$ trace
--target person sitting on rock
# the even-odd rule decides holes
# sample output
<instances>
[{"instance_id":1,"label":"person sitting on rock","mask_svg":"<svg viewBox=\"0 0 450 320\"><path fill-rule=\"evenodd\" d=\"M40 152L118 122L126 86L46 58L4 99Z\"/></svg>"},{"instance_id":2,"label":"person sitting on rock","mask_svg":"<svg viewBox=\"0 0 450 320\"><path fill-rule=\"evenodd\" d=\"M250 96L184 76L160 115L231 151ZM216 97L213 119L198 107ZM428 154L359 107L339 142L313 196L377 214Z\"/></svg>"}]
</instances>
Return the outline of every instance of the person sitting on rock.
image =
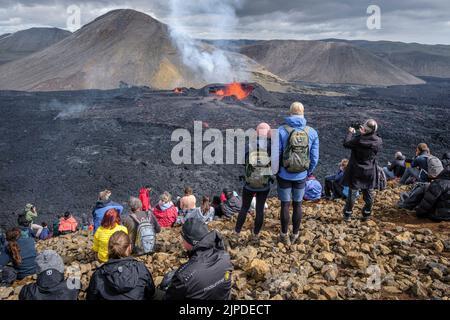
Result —
<instances>
[{"instance_id":1,"label":"person sitting on rock","mask_svg":"<svg viewBox=\"0 0 450 320\"><path fill-rule=\"evenodd\" d=\"M166 191L160 196L160 200L158 204L154 208L154 214L159 224L163 228L169 228L173 226L177 220L178 214L178 210L175 206L171 200L172 200L170 193Z\"/></svg>"},{"instance_id":2,"label":"person sitting on rock","mask_svg":"<svg viewBox=\"0 0 450 320\"><path fill-rule=\"evenodd\" d=\"M62 235L72 233L77 231L78 222L76 220L69 211L65 211L64 215L60 220L58 230L59 234Z\"/></svg>"},{"instance_id":3,"label":"person sitting on rock","mask_svg":"<svg viewBox=\"0 0 450 320\"><path fill-rule=\"evenodd\" d=\"M404 173L400 180L400 184L409 184L416 181L419 182L428 182L428 174L427 176L428 168L428 158L431 154L428 146L424 143L420 143L416 149L416 157L412 161L409 167L406 168Z\"/></svg>"},{"instance_id":4,"label":"person sitting on rock","mask_svg":"<svg viewBox=\"0 0 450 320\"><path fill-rule=\"evenodd\" d=\"M110 238L114 233L119 231L123 231L128 234L128 230L125 226L121 225L121 221L119 213L116 209L109 209L104 215L101 225L95 233L93 243L93 251L97 253L98 260L102 263L108 262L108 243Z\"/></svg>"},{"instance_id":5,"label":"person sitting on rock","mask_svg":"<svg viewBox=\"0 0 450 320\"><path fill-rule=\"evenodd\" d=\"M232 284L231 279L231 275L233 268L231 263L229 254L225 251L223 240L217 231L209 231L207 225L202 221L198 219L188 219L182 227L183 248L188 251L189 261L178 268L176 272L169 274L173 278L162 282L169 282L165 296L165 300L226 300L230 299L231 288Z\"/></svg>"},{"instance_id":6,"label":"person sitting on rock","mask_svg":"<svg viewBox=\"0 0 450 320\"><path fill-rule=\"evenodd\" d=\"M36 207L32 204L27 204L25 207L24 211L24 215L25 215L27 221L29 221L31 229L32 229L35 235L35 237L39 239L40 234L42 231L42 226L34 223L34 219L38 217L38 215Z\"/></svg>"},{"instance_id":7,"label":"person sitting on rock","mask_svg":"<svg viewBox=\"0 0 450 320\"><path fill-rule=\"evenodd\" d=\"M94 233L96 232L100 225L102 221L104 215L108 210L113 209L117 210L121 215L123 211L123 206L110 200L111 192L112 191L106 190L99 192L99 195L98 200L94 208L92 213L94 225Z\"/></svg>"},{"instance_id":8,"label":"person sitting on rock","mask_svg":"<svg viewBox=\"0 0 450 320\"><path fill-rule=\"evenodd\" d=\"M140 199L131 196L128 202L131 212L123 221L123 225L127 228L131 241L133 249L132 252L136 255L143 255L152 252L156 241L156 234L160 232L161 228L155 216L151 210L144 211L142 207L142 203Z\"/></svg>"},{"instance_id":9,"label":"person sitting on rock","mask_svg":"<svg viewBox=\"0 0 450 320\"><path fill-rule=\"evenodd\" d=\"M45 250L36 257L36 268L37 278L36 282L24 286L21 290L19 296L19 300L78 300L79 288L76 283L64 278L64 263L60 255L56 252L52 250Z\"/></svg>"},{"instance_id":10,"label":"person sitting on rock","mask_svg":"<svg viewBox=\"0 0 450 320\"><path fill-rule=\"evenodd\" d=\"M27 237L34 238L36 238L36 235L32 229L31 230L30 222L26 217L25 215L19 215L17 220L18 226L18 227L23 235Z\"/></svg>"},{"instance_id":11,"label":"person sitting on rock","mask_svg":"<svg viewBox=\"0 0 450 320\"><path fill-rule=\"evenodd\" d=\"M219 219L223 217L223 213L221 207L222 202L220 196L214 196L211 204L214 209L214 219Z\"/></svg>"},{"instance_id":12,"label":"person sitting on rock","mask_svg":"<svg viewBox=\"0 0 450 320\"><path fill-rule=\"evenodd\" d=\"M225 201L221 203L221 212L223 213L223 217L226 219L231 219L231 218L239 213L241 209L242 205L242 203L240 199L231 189L226 188L223 190L224 196L225 194L226 199Z\"/></svg>"},{"instance_id":13,"label":"person sitting on rock","mask_svg":"<svg viewBox=\"0 0 450 320\"><path fill-rule=\"evenodd\" d=\"M426 190L422 200L416 208L416 213L418 217L424 218L428 218L435 221L450 221L450 169L445 169L442 167L430 177L432 181Z\"/></svg>"},{"instance_id":14,"label":"person sitting on rock","mask_svg":"<svg viewBox=\"0 0 450 320\"><path fill-rule=\"evenodd\" d=\"M42 225L43 229L40 235L39 240L46 240L51 238L52 236L50 231L46 222L43 222Z\"/></svg>"},{"instance_id":15,"label":"person sitting on rock","mask_svg":"<svg viewBox=\"0 0 450 320\"><path fill-rule=\"evenodd\" d=\"M184 212L190 210L197 208L196 207L196 198L193 194L193 191L191 187L186 187L184 190L184 195L180 200L180 210Z\"/></svg>"},{"instance_id":16,"label":"person sitting on rock","mask_svg":"<svg viewBox=\"0 0 450 320\"><path fill-rule=\"evenodd\" d=\"M346 198L343 192L344 190L343 181L344 173L349 161L348 159L342 159L340 163L339 162L339 167L338 172L334 175L326 176L324 186L324 194L326 198L330 200Z\"/></svg>"},{"instance_id":17,"label":"person sitting on rock","mask_svg":"<svg viewBox=\"0 0 450 320\"><path fill-rule=\"evenodd\" d=\"M304 198L302 198L306 201L317 201L321 199L322 193L322 186L318 180L315 176L312 175L307 178L305 186L305 191Z\"/></svg>"},{"instance_id":18,"label":"person sitting on rock","mask_svg":"<svg viewBox=\"0 0 450 320\"><path fill-rule=\"evenodd\" d=\"M349 128L343 144L344 148L351 150L351 156L347 167L344 174L343 185L349 187L349 191L344 208L343 213L345 221L350 221L352 216L353 209L359 190L361 190L365 204L362 210L363 221L370 219L374 202L374 190L377 185L377 155L382 148L382 139L377 135L378 127L377 121L369 118L359 129L359 134L354 136L356 129L352 127Z\"/></svg>"},{"instance_id":19,"label":"person sitting on rock","mask_svg":"<svg viewBox=\"0 0 450 320\"><path fill-rule=\"evenodd\" d=\"M152 188L148 185L145 186L139 190L139 200L141 201L142 205L142 209L143 211L147 211L151 209L150 194L150 193L152 190Z\"/></svg>"},{"instance_id":20,"label":"person sitting on rock","mask_svg":"<svg viewBox=\"0 0 450 320\"><path fill-rule=\"evenodd\" d=\"M266 123L260 123L256 129L256 138L254 142L249 142L246 147L245 158L245 174L243 177L244 183L242 193L242 203L236 223L235 230L235 234L239 236L247 217L247 215L252 206L253 199L255 199L255 221L252 236L253 240L258 241L260 232L264 222L264 211L267 198L271 188L271 184L275 181L272 177L273 173L271 159L271 127Z\"/></svg>"},{"instance_id":21,"label":"person sitting on rock","mask_svg":"<svg viewBox=\"0 0 450 320\"><path fill-rule=\"evenodd\" d=\"M9 275L7 280L3 279L4 284L9 285L13 283L16 279L20 280L28 276L36 274L36 265L35 261L36 257L35 241L27 232L23 232L17 227L10 230L6 233L6 246L0 256L0 269L2 269L2 278L7 274Z\"/></svg>"},{"instance_id":22,"label":"person sitting on rock","mask_svg":"<svg viewBox=\"0 0 450 320\"><path fill-rule=\"evenodd\" d=\"M189 219L199 219L207 224L212 221L214 220L214 218L215 210L213 206L211 206L210 201L208 196L203 196L202 200L202 204L201 207L196 208L185 211L184 213L179 215L177 219L177 224L183 224Z\"/></svg>"},{"instance_id":23,"label":"person sitting on rock","mask_svg":"<svg viewBox=\"0 0 450 320\"><path fill-rule=\"evenodd\" d=\"M387 167L383 167L383 170L388 180L390 180L402 177L406 169L406 162L405 164L406 157L399 151L395 153L394 161L393 159L392 163L388 161L388 165Z\"/></svg>"},{"instance_id":24,"label":"person sitting on rock","mask_svg":"<svg viewBox=\"0 0 450 320\"><path fill-rule=\"evenodd\" d=\"M86 300L150 300L154 298L155 292L155 287L152 276L143 262L138 261L131 257L132 249L132 243L128 234L122 231L118 231L111 236L108 243L108 252L110 259L96 270L92 276L87 291Z\"/></svg>"}]
</instances>

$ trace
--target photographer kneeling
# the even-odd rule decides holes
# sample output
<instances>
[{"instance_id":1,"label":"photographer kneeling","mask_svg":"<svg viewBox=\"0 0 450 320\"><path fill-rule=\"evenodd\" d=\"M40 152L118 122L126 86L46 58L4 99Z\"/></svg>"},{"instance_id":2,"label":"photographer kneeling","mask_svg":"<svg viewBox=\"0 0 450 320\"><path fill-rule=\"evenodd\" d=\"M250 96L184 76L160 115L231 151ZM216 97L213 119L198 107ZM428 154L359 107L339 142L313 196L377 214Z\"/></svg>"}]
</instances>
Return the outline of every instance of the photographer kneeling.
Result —
<instances>
[{"instance_id":1,"label":"photographer kneeling","mask_svg":"<svg viewBox=\"0 0 450 320\"><path fill-rule=\"evenodd\" d=\"M372 213L373 199L373 191L376 187L377 183L377 164L376 157L382 146L382 140L377 134L378 126L375 120L370 119L360 126L350 127L347 135L344 141L344 147L351 150L351 155L343 180L343 185L349 187L349 192L344 210L344 221L350 221L358 190L362 191L363 197L365 204L362 214L364 221L369 219ZM358 127L360 134L354 136L356 129Z\"/></svg>"}]
</instances>

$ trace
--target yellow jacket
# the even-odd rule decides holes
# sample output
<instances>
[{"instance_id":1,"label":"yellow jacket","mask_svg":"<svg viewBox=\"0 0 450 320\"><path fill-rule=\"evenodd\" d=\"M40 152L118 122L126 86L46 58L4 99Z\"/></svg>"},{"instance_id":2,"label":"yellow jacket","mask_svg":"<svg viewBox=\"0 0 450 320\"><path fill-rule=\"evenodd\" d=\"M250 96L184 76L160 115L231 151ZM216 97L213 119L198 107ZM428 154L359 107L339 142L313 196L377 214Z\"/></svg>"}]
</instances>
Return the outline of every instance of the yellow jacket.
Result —
<instances>
[{"instance_id":1,"label":"yellow jacket","mask_svg":"<svg viewBox=\"0 0 450 320\"><path fill-rule=\"evenodd\" d=\"M123 231L128 234L128 231L126 227L121 225L117 225L111 229L107 229L100 226L97 230L94 236L93 246L92 250L98 253L98 260L103 263L107 262L109 258L108 257L108 243L110 238L114 233L119 231Z\"/></svg>"}]
</instances>

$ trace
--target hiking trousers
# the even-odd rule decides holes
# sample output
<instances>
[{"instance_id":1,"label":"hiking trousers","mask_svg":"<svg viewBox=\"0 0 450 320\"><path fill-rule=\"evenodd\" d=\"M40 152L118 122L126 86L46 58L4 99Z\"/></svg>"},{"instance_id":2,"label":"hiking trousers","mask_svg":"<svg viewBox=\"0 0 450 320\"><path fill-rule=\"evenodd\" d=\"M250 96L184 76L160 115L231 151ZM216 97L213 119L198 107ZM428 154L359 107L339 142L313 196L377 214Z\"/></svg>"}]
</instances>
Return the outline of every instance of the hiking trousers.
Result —
<instances>
[{"instance_id":1,"label":"hiking trousers","mask_svg":"<svg viewBox=\"0 0 450 320\"><path fill-rule=\"evenodd\" d=\"M254 194L256 197L255 220L254 231L255 236L259 233L263 225L264 219L264 209L265 205L270 189L263 191L254 192L247 190L244 186L242 194L242 204L241 209L237 218L235 230L238 234L240 232L246 220L247 215L250 208Z\"/></svg>"},{"instance_id":2,"label":"hiking trousers","mask_svg":"<svg viewBox=\"0 0 450 320\"><path fill-rule=\"evenodd\" d=\"M365 189L361 190L365 204L364 208L362 213L364 217L369 217L372 213L372 209L374 201L374 190L372 189ZM358 195L358 190L353 189L349 189L348 198L347 196L346 203L344 209L344 216L349 217L352 215L353 209L356 199Z\"/></svg>"}]
</instances>

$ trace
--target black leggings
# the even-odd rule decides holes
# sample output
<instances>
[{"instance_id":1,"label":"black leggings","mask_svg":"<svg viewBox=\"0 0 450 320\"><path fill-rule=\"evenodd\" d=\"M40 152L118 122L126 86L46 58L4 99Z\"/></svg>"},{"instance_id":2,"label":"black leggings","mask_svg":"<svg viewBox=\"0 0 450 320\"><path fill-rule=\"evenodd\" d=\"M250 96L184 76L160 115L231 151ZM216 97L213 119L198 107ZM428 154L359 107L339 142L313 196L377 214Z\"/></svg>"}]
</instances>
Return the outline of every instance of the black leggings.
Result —
<instances>
[{"instance_id":1,"label":"black leggings","mask_svg":"<svg viewBox=\"0 0 450 320\"><path fill-rule=\"evenodd\" d=\"M302 219L302 202L297 202L293 201L293 213L292 218L293 230L293 234L298 234L300 227ZM290 202L281 202L281 210L280 214L281 226L281 231L283 234L287 234L288 230L290 217L289 210L290 206Z\"/></svg>"},{"instance_id":2,"label":"black leggings","mask_svg":"<svg viewBox=\"0 0 450 320\"><path fill-rule=\"evenodd\" d=\"M240 232L246 220L247 214L251 206L251 202L255 193L256 195L256 212L254 230L254 234L259 234L260 231L263 225L264 219L264 206L270 190L254 192L247 190L244 186L242 194L242 204L240 212L237 219L235 230L238 234Z\"/></svg>"}]
</instances>

